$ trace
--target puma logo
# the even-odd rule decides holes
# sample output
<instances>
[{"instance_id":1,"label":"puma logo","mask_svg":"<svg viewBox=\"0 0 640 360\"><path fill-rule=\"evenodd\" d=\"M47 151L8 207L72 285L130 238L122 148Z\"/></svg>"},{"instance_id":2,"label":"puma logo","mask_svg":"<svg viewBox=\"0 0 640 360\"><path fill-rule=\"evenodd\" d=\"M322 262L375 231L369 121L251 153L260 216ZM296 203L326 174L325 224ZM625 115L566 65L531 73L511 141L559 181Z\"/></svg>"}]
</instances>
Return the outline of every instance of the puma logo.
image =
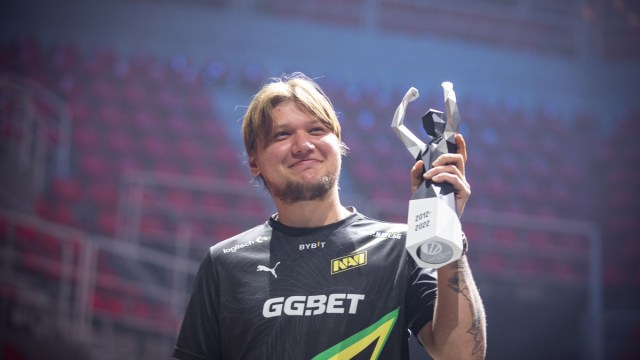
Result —
<instances>
[{"instance_id":1,"label":"puma logo","mask_svg":"<svg viewBox=\"0 0 640 360\"><path fill-rule=\"evenodd\" d=\"M274 277L277 278L277 275L275 271L276 267L281 263L279 262L278 261L272 269L267 267L263 265L258 265L257 267L257 271L266 271L271 272Z\"/></svg>"}]
</instances>

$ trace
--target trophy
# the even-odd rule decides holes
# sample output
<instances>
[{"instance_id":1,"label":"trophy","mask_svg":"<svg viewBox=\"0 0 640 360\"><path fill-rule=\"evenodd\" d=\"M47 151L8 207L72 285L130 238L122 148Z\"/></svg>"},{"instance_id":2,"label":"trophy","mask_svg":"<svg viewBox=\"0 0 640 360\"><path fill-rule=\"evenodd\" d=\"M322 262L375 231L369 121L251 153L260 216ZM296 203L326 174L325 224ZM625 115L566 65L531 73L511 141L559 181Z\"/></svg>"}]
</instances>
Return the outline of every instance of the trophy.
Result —
<instances>
[{"instance_id":1,"label":"trophy","mask_svg":"<svg viewBox=\"0 0 640 360\"><path fill-rule=\"evenodd\" d=\"M438 268L461 258L463 254L463 237L460 221L456 210L454 189L450 183L437 183L422 180L409 202L408 215L408 226L406 244L406 249L420 267ZM430 169L432 164L441 154L458 152L454 137L458 131L460 118L452 82L443 82L442 86L444 91L445 105L445 115L440 111L430 109L422 118L423 126L430 138L427 144L422 141L403 125L407 105L419 97L419 91L412 87L406 93L396 111L391 126L417 162L421 158Z\"/></svg>"}]
</instances>

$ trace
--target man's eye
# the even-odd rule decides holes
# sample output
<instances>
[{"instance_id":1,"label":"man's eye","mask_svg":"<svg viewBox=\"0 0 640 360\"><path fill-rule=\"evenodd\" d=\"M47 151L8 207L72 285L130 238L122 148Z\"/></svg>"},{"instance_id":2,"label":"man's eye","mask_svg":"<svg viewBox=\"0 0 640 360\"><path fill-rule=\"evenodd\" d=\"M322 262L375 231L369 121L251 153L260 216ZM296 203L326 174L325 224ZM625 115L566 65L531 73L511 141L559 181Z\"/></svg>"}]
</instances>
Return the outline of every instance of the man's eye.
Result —
<instances>
[{"instance_id":1,"label":"man's eye","mask_svg":"<svg viewBox=\"0 0 640 360\"><path fill-rule=\"evenodd\" d=\"M285 131L282 131L278 132L273 135L273 139L276 140L280 140L286 138L289 134L289 133Z\"/></svg>"},{"instance_id":2,"label":"man's eye","mask_svg":"<svg viewBox=\"0 0 640 360\"><path fill-rule=\"evenodd\" d=\"M326 131L326 129L322 127L314 127L309 130L309 133L316 134L324 134Z\"/></svg>"}]
</instances>

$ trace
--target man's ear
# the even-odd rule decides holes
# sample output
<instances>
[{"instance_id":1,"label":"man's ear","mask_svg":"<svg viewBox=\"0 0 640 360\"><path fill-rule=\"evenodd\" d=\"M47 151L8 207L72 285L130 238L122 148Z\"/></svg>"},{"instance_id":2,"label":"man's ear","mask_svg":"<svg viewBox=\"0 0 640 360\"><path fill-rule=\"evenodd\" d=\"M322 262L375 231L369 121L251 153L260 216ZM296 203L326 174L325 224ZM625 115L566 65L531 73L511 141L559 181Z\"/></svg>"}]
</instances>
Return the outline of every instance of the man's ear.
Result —
<instances>
[{"instance_id":1,"label":"man's ear","mask_svg":"<svg viewBox=\"0 0 640 360\"><path fill-rule=\"evenodd\" d=\"M256 162L255 156L249 156L249 161L248 161L251 173L254 177L256 177L260 175L260 171Z\"/></svg>"}]
</instances>

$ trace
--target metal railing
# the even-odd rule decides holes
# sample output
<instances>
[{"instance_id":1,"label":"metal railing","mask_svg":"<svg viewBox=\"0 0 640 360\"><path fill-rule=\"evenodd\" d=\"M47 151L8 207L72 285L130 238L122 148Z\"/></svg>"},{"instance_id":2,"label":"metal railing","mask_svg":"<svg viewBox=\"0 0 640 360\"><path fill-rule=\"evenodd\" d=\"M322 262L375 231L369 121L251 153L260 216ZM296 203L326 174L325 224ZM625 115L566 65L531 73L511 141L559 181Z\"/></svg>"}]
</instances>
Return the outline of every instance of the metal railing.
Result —
<instances>
[{"instance_id":1,"label":"metal railing","mask_svg":"<svg viewBox=\"0 0 640 360\"><path fill-rule=\"evenodd\" d=\"M141 331L165 332L172 336L176 331L187 294L183 289L188 286L178 282L196 274L199 263L179 254L170 255L150 249L138 247L135 243L126 243L110 238L94 235L32 216L0 209L0 220L3 224L3 245L0 251L2 262L0 282L3 297L24 305L45 311L54 319L55 331L70 335L74 340L85 343L93 340L93 324L97 316L93 301L98 288L116 293L128 289L137 289L143 298L150 302L167 305L172 311L172 318L164 319L127 316L126 321L130 326ZM138 265L138 271L145 271L144 264L148 263L171 272L174 280L167 289L167 284L157 284L120 277L116 274L100 273L98 257L100 251ZM44 250L34 252L20 246L20 241L36 243L40 235L61 248L59 257ZM27 229L38 234L33 239L23 239L18 228ZM45 302L35 300L32 296L35 292L50 299ZM50 310L50 303L57 304L55 311ZM56 291L46 291L47 287ZM45 287L39 286L48 283Z\"/></svg>"},{"instance_id":2,"label":"metal railing","mask_svg":"<svg viewBox=\"0 0 640 360\"><path fill-rule=\"evenodd\" d=\"M44 188L48 153L53 152L55 169L53 175L63 177L68 175L71 144L71 119L69 110L65 102L52 92L36 81L9 73L2 73L0 77L0 92L2 96L0 123L3 129L10 132L6 137L7 152L17 159L22 167L29 169L33 174L32 181L33 189L39 192Z\"/></svg>"}]
</instances>

